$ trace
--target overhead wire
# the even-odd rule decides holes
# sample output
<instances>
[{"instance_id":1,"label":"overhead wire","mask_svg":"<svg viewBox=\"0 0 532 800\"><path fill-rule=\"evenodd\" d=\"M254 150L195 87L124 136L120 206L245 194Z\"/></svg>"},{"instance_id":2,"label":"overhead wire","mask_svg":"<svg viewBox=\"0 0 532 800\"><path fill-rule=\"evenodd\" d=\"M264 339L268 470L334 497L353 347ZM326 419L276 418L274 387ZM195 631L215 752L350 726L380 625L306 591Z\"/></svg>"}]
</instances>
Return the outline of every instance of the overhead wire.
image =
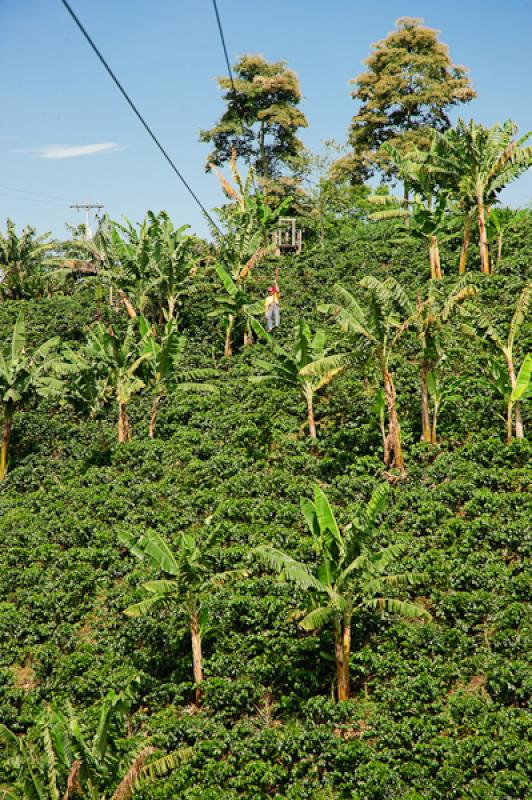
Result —
<instances>
[{"instance_id":1,"label":"overhead wire","mask_svg":"<svg viewBox=\"0 0 532 800\"><path fill-rule=\"evenodd\" d=\"M216 0L212 0L217 23L228 72L229 77L233 94L236 95L236 91L234 81L232 70L229 58L224 34L220 16Z\"/></svg>"},{"instance_id":2,"label":"overhead wire","mask_svg":"<svg viewBox=\"0 0 532 800\"><path fill-rule=\"evenodd\" d=\"M175 164L129 95L126 91L94 42L81 22L71 7L67 0L60 0L64 6L115 84L132 110L135 114L161 153L190 195L219 234L223 236L222 232L219 227Z\"/></svg>"},{"instance_id":3,"label":"overhead wire","mask_svg":"<svg viewBox=\"0 0 532 800\"><path fill-rule=\"evenodd\" d=\"M67 203L70 202L65 198L53 195L47 193L37 192L16 187L9 186L0 184L0 189L6 189L4 190L19 192L25 194L41 197L55 201Z\"/></svg>"},{"instance_id":4,"label":"overhead wire","mask_svg":"<svg viewBox=\"0 0 532 800\"><path fill-rule=\"evenodd\" d=\"M43 198L27 196L12 194L6 191L2 188L0 188L0 198L7 198L27 202L34 202L47 205L52 207L61 208L66 208L68 204L64 203L60 203L52 200L48 200Z\"/></svg>"}]
</instances>

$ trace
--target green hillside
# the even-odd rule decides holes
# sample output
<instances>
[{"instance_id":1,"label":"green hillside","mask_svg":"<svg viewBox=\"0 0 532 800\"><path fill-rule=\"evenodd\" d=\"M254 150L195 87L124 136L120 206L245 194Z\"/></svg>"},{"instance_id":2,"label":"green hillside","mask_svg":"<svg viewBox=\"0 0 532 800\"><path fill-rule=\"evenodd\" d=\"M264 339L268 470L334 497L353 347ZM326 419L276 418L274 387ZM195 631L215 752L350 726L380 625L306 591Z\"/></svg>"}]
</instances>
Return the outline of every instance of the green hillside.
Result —
<instances>
[{"instance_id":1,"label":"green hillside","mask_svg":"<svg viewBox=\"0 0 532 800\"><path fill-rule=\"evenodd\" d=\"M317 440L308 437L305 401L295 388L273 381L252 382L272 359L272 347L262 339L223 358L224 320L210 315L221 283L208 258L200 268L180 313L180 331L186 335L185 368L206 371L217 392L172 390L160 402L155 439L148 438L149 389L136 393L129 404L132 441L118 444L116 406L107 404L93 420L87 410L67 400L67 392L31 402L15 415L8 472L0 491L0 720L41 752L42 727L34 724L48 702L94 731L99 704L109 691L130 691L126 723L117 728L117 760L124 763L148 735L159 756L183 749L178 766L134 793L145 800L252 800L274 797L284 800L502 800L527 797L527 704L530 694L528 593L530 586L531 446L527 438L506 442L505 404L493 386L489 354L505 366L481 327L476 337L465 329L483 315L505 336L519 297L528 280L532 233L530 212L507 230L502 258L493 275L481 275L477 251L471 253L466 280L478 290L442 328L440 382L444 390L436 444L421 443L419 400L420 343L416 325L406 326L392 358L406 472L384 465L377 401L379 384L370 350L343 333L333 317L316 307L336 303L335 284L345 286L368 310L371 294L359 284L368 276L399 281L413 305L427 291L427 257L422 243L396 241L397 223L332 222L323 243L308 229L303 254L261 261L246 285L253 302L262 300L278 266L283 318L274 342L289 350L299 319L326 331L332 353L348 353L347 365L315 397ZM417 618L361 607L353 618L349 701L335 702L335 667L331 628L304 631L293 614L307 594L288 575L284 581L257 554L256 548L271 545L311 565L320 556L299 504L312 497L316 484L325 492L340 527L356 520L377 487L389 486L388 503L377 516L368 552L398 544L393 573L413 573L412 584L395 588L395 595L429 613ZM176 603L167 603L136 619L122 612L145 597L140 583L165 576L133 556L124 542L153 530L179 550L183 534L194 533L206 574L237 571L204 592L208 616L203 618L204 680L196 702L188 621ZM29 350L56 334L75 351L97 318L120 339L128 323L123 307L111 307L92 279L82 279L72 287L36 299L6 300L0 305L0 329L6 347L20 311L25 315ZM453 239L442 246L443 293L457 282L459 246ZM531 345L531 325L525 319L514 346L518 366ZM17 770L5 747L0 753L0 784L14 780ZM525 435L532 424L529 404L521 402Z\"/></svg>"}]
</instances>

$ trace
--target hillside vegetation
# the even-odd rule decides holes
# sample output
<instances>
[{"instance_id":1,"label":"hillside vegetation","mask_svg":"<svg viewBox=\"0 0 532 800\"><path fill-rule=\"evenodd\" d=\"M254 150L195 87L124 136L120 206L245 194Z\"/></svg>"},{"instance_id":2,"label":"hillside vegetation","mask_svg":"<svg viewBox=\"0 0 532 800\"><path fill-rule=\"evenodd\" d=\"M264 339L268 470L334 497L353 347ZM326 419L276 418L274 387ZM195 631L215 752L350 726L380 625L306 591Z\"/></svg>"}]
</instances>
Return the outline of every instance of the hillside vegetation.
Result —
<instances>
[{"instance_id":1,"label":"hillside vegetation","mask_svg":"<svg viewBox=\"0 0 532 800\"><path fill-rule=\"evenodd\" d=\"M223 322L207 315L221 289L209 263L180 311L180 327L187 337L184 369L206 371L216 392L169 390L160 402L155 438L148 438L150 394L143 388L128 403L132 441L116 442L116 408L104 404L94 419L60 395L33 401L14 418L9 470L1 488L0 719L14 734L28 731L38 754L42 727L32 727L50 700L59 713L78 715L90 731L105 693L129 688L127 726L116 723L117 759L124 764L147 735L159 754L180 752L176 768L136 792L135 797L205 800L236 798L483 799L524 798L527 792L526 709L529 696L527 594L529 587L530 445L525 437L506 444L505 405L489 382L490 341L466 332L479 309L504 335L525 282L532 242L529 214L509 229L497 273L481 276L474 255L467 278L479 293L467 299L468 312L444 325L439 381L448 393L439 416L437 444L420 443L419 383L420 339L414 324L406 330L392 359L406 467L405 473L383 464L374 363L367 348L355 345L317 305L334 303L335 283L352 291L364 307L370 295L358 285L362 278L397 279L413 303L426 291L426 254L420 244L395 242L396 223L353 222L330 230L326 244L310 243L302 255L259 263L246 286L255 299L262 298L276 266L282 291L282 326L274 332L275 342L288 350L299 319L326 331L333 352L350 354L347 367L316 395L317 440L308 437L305 404L295 387L270 380L253 383L271 357L271 346L263 340L223 358ZM300 499L312 499L315 485L324 489L341 528L357 518L374 491L385 483L391 490L377 517L369 550L398 545L393 572L418 574L413 584L395 591L428 613L416 619L363 607L352 620L351 699L336 704L334 654L329 626L304 631L293 614L306 592L289 579L282 581L258 557L255 549L270 545L311 564L319 555L300 508ZM136 619L124 615L125 608L143 599L140 583L165 576L133 556L124 541L155 530L178 550L187 534L194 535L206 573L238 572L197 593L209 615L202 615L204 678L199 696L194 693L188 620L180 605L171 601ZM20 312L26 320L29 349L58 334L64 345L76 350L97 318L120 338L129 323L122 307L111 308L87 279L73 291L33 300L7 300L0 307L4 345ZM457 282L458 248L445 244L443 292ZM526 320L515 343L519 364L530 345L530 325ZM18 772L6 755L0 774L5 783ZM523 402L524 430L532 422Z\"/></svg>"}]
</instances>

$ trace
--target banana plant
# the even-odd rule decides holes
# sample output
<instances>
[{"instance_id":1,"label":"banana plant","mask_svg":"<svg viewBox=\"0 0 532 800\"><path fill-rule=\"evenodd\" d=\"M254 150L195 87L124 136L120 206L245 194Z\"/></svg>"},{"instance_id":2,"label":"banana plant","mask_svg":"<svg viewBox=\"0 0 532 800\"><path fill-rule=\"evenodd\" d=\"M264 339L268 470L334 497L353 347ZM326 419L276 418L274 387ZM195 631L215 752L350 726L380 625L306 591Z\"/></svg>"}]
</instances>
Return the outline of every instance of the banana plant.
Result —
<instances>
[{"instance_id":1,"label":"banana plant","mask_svg":"<svg viewBox=\"0 0 532 800\"><path fill-rule=\"evenodd\" d=\"M420 580L422 576L411 573L389 573L388 568L406 548L397 543L376 551L372 545L377 519L385 507L389 491L387 483L377 488L366 505L361 507L350 523L342 529L337 522L332 508L325 493L319 486L315 486L313 500L301 499L301 509L312 536L313 563L299 561L287 552L266 545L256 548L255 553L258 559L278 572L283 581L293 581L305 598L297 614L304 631L313 632L329 624L333 630L337 696L339 701L349 700L350 691L351 630L353 621L364 609L391 613L406 617L430 619L430 614L419 605L390 595L391 591L403 588Z\"/></svg>"},{"instance_id":2,"label":"banana plant","mask_svg":"<svg viewBox=\"0 0 532 800\"><path fill-rule=\"evenodd\" d=\"M65 712L46 704L37 721L35 735L17 736L5 726L0 725L0 748L15 776L7 785L0 786L0 796L6 800L76 800L81 797L90 800L130 800L137 789L147 786L189 759L192 751L186 748L164 755L158 755L156 747L145 737L127 737L125 728L132 701L131 685L119 694L112 689L100 703L97 725L94 730L87 729L68 703ZM124 748L128 754L124 760Z\"/></svg>"},{"instance_id":3,"label":"banana plant","mask_svg":"<svg viewBox=\"0 0 532 800\"><path fill-rule=\"evenodd\" d=\"M437 418L437 409L434 407L434 417L431 422L430 399L439 395L441 391L431 393L429 385L429 373L433 387L439 384L437 369L442 356L441 336L442 330L455 313L464 313L463 303L478 293L475 286L461 278L446 291L440 288L438 282L430 281L425 296L418 295L417 304L409 323L416 327L421 347L420 374L421 396L421 415L422 441L436 443Z\"/></svg>"},{"instance_id":4,"label":"banana plant","mask_svg":"<svg viewBox=\"0 0 532 800\"><path fill-rule=\"evenodd\" d=\"M386 402L388 421L388 431L384 441L384 465L398 469L401 475L405 475L405 465L397 406L395 385L392 369L392 361L401 336L412 323L413 307L402 286L391 277L382 282L370 275L361 280L359 285L369 293L369 301L362 306L353 294L341 286L336 286L335 290L338 301L334 303L321 304L317 307L321 312L331 315L343 331L351 336L357 344L361 342L369 349L380 379Z\"/></svg>"},{"instance_id":5,"label":"banana plant","mask_svg":"<svg viewBox=\"0 0 532 800\"><path fill-rule=\"evenodd\" d=\"M131 319L138 312L158 323L172 319L177 319L194 287L193 279L197 266L194 237L187 234L188 225L175 228L167 212L154 213L150 210L142 223L136 227L126 218L123 224L111 222L110 229L102 239L102 245L105 261L103 276L117 292L121 292L120 296Z\"/></svg>"},{"instance_id":6,"label":"banana plant","mask_svg":"<svg viewBox=\"0 0 532 800\"><path fill-rule=\"evenodd\" d=\"M143 583L142 587L145 597L140 601L126 608L124 614L135 619L148 613L156 606L172 604L187 619L191 636L193 671L195 690L196 705L200 705L202 700L203 664L202 639L208 616L208 602L214 588L226 582L246 575L245 570L235 570L217 573L211 570L207 553L201 549L198 538L192 533L184 532L180 534L176 551L156 530L148 530L138 538L129 531L119 532L119 540L138 558L142 560L146 559L152 569L163 573L164 577Z\"/></svg>"},{"instance_id":7,"label":"banana plant","mask_svg":"<svg viewBox=\"0 0 532 800\"><path fill-rule=\"evenodd\" d=\"M60 255L60 242L49 240L50 232L37 236L36 231L32 226L26 226L18 235L14 222L8 219L6 234L0 233L0 298L11 300L31 299L42 296L50 291L50 280L65 264L65 259Z\"/></svg>"},{"instance_id":8,"label":"banana plant","mask_svg":"<svg viewBox=\"0 0 532 800\"><path fill-rule=\"evenodd\" d=\"M497 248L497 253L495 266L499 266L502 257L504 236L507 231L514 225L525 220L530 213L529 209L522 209L518 211L507 208L492 208L486 220L488 243L496 242ZM491 271L493 272L493 256L492 259Z\"/></svg>"},{"instance_id":9,"label":"banana plant","mask_svg":"<svg viewBox=\"0 0 532 800\"><path fill-rule=\"evenodd\" d=\"M506 407L506 438L509 443L513 435L515 413L515 438L524 438L524 429L520 405L528 396L528 387L530 376L529 355L525 356L521 367L518 371L515 362L514 348L515 342L526 316L532 295L532 283L524 287L517 302L515 310L509 325L507 337L504 339L488 318L482 314L478 314L476 320L476 327L470 325L464 326L465 333L490 341L503 356L505 360L507 377L503 377L502 373L496 361L491 358L492 368L492 373L495 369L494 382L495 388L504 399Z\"/></svg>"},{"instance_id":10,"label":"banana plant","mask_svg":"<svg viewBox=\"0 0 532 800\"><path fill-rule=\"evenodd\" d=\"M429 149L421 149L412 144L406 152L401 152L389 142L383 144L379 150L393 165L404 182L406 189L414 192L413 200L404 202L388 195L372 195L369 200L389 207L382 212L376 212L369 216L372 220L397 217L405 219L405 225L401 233L400 240L407 240L413 238L426 244L429 253L430 273L431 280L439 280L442 276L441 262L439 245L445 230L447 219L448 191L439 186L444 171L438 161L438 140L433 136Z\"/></svg>"},{"instance_id":11,"label":"banana plant","mask_svg":"<svg viewBox=\"0 0 532 800\"><path fill-rule=\"evenodd\" d=\"M145 385L150 387L152 395L149 423L149 437L154 439L158 411L161 401L170 390L184 392L218 392L217 388L212 384L201 381L214 375L214 370L204 369L188 369L184 367L184 361L187 341L185 336L179 334L176 321L170 318L163 327L150 322L144 317L139 317L138 322L141 339L140 351L147 357L142 366Z\"/></svg>"},{"instance_id":12,"label":"banana plant","mask_svg":"<svg viewBox=\"0 0 532 800\"><path fill-rule=\"evenodd\" d=\"M267 333L257 320L252 319L251 323L255 332L271 349L274 361L257 360L258 366L265 371L263 375L250 377L253 383L274 381L292 387L296 387L305 399L307 407L307 418L310 437L315 440L317 437L314 413L314 399L316 394L333 380L346 366L348 357L344 354L330 354L326 346L326 332L320 329L313 334L308 324L300 319L291 351L287 350L277 343L274 337Z\"/></svg>"},{"instance_id":13,"label":"banana plant","mask_svg":"<svg viewBox=\"0 0 532 800\"><path fill-rule=\"evenodd\" d=\"M30 403L37 397L47 398L59 396L63 388L62 377L72 368L59 352L61 341L59 337L53 337L32 351L28 349L24 316L19 313L12 332L10 344L0 351L0 406L3 422L2 443L0 453L0 481L5 478L8 467L9 449L15 414Z\"/></svg>"},{"instance_id":14,"label":"banana plant","mask_svg":"<svg viewBox=\"0 0 532 800\"><path fill-rule=\"evenodd\" d=\"M442 134L436 134L440 151L440 162L445 176L441 179L465 209L475 208L478 225L481 269L484 274L490 274L492 270L487 227L487 210L498 200L500 192L512 181L528 170L532 164L532 146L528 144L532 131L516 140L517 126L510 120L488 128L471 120L468 124L461 120L455 126Z\"/></svg>"},{"instance_id":15,"label":"banana plant","mask_svg":"<svg viewBox=\"0 0 532 800\"><path fill-rule=\"evenodd\" d=\"M127 407L132 397L146 387L141 372L142 365L153 356L149 351L142 351L136 325L130 321L125 332L118 337L110 326L108 330L100 323L92 328L80 358L83 362L83 368L94 373L99 389L99 402L104 404L116 401L118 412L118 443L130 442L132 436Z\"/></svg>"},{"instance_id":16,"label":"banana plant","mask_svg":"<svg viewBox=\"0 0 532 800\"><path fill-rule=\"evenodd\" d=\"M236 163L236 152L230 162L234 184L231 184L213 163L208 166L217 174L223 190L230 203L217 211L224 228L223 234L212 226L212 232L217 244L218 257L235 282L240 283L248 278L253 268L274 251L271 236L273 230L280 217L291 207L292 197L286 197L275 207L267 202L264 195L256 184L254 171L251 167L244 179L240 173Z\"/></svg>"},{"instance_id":17,"label":"banana plant","mask_svg":"<svg viewBox=\"0 0 532 800\"><path fill-rule=\"evenodd\" d=\"M216 308L209 312L208 317L223 317L225 324L224 356L228 358L232 357L236 338L244 347L252 343L252 315L262 313L262 304L254 302L245 289L242 283L238 283L224 268L221 263L216 262L215 270L226 293L216 296Z\"/></svg>"}]
</instances>

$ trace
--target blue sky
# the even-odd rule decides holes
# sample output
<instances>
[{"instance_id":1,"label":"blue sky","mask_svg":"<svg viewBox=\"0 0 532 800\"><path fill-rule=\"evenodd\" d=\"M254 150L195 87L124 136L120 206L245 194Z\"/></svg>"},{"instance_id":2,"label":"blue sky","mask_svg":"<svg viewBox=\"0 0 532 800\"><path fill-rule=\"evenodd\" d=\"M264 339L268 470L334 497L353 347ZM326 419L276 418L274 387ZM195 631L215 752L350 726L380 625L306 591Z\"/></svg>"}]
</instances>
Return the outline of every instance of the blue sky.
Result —
<instances>
[{"instance_id":1,"label":"blue sky","mask_svg":"<svg viewBox=\"0 0 532 800\"><path fill-rule=\"evenodd\" d=\"M67 205L88 200L102 202L112 217L140 220L148 209L167 209L177 224L189 223L199 233L206 232L202 217L97 60L59 0L0 0L0 225L10 215L19 226L28 223L63 237L66 223L77 224L82 217ZM343 142L355 105L349 94L348 80L358 74L373 42L387 35L400 15L419 16L439 31L455 62L467 66L479 98L458 112L489 125L512 117L524 132L532 128L531 75L532 0L423 0L379 0L375 3L346 0L218 0L231 60L244 52L261 53L269 59L285 59L300 77L309 127L302 136L306 145L318 151L324 138ZM224 73L224 61L210 0L71 0L71 5L207 209L221 201L217 180L203 171L208 146L198 143L198 130L212 126L223 109L215 77ZM532 176L530 172L506 190L504 200L514 206L532 202Z\"/></svg>"}]
</instances>

